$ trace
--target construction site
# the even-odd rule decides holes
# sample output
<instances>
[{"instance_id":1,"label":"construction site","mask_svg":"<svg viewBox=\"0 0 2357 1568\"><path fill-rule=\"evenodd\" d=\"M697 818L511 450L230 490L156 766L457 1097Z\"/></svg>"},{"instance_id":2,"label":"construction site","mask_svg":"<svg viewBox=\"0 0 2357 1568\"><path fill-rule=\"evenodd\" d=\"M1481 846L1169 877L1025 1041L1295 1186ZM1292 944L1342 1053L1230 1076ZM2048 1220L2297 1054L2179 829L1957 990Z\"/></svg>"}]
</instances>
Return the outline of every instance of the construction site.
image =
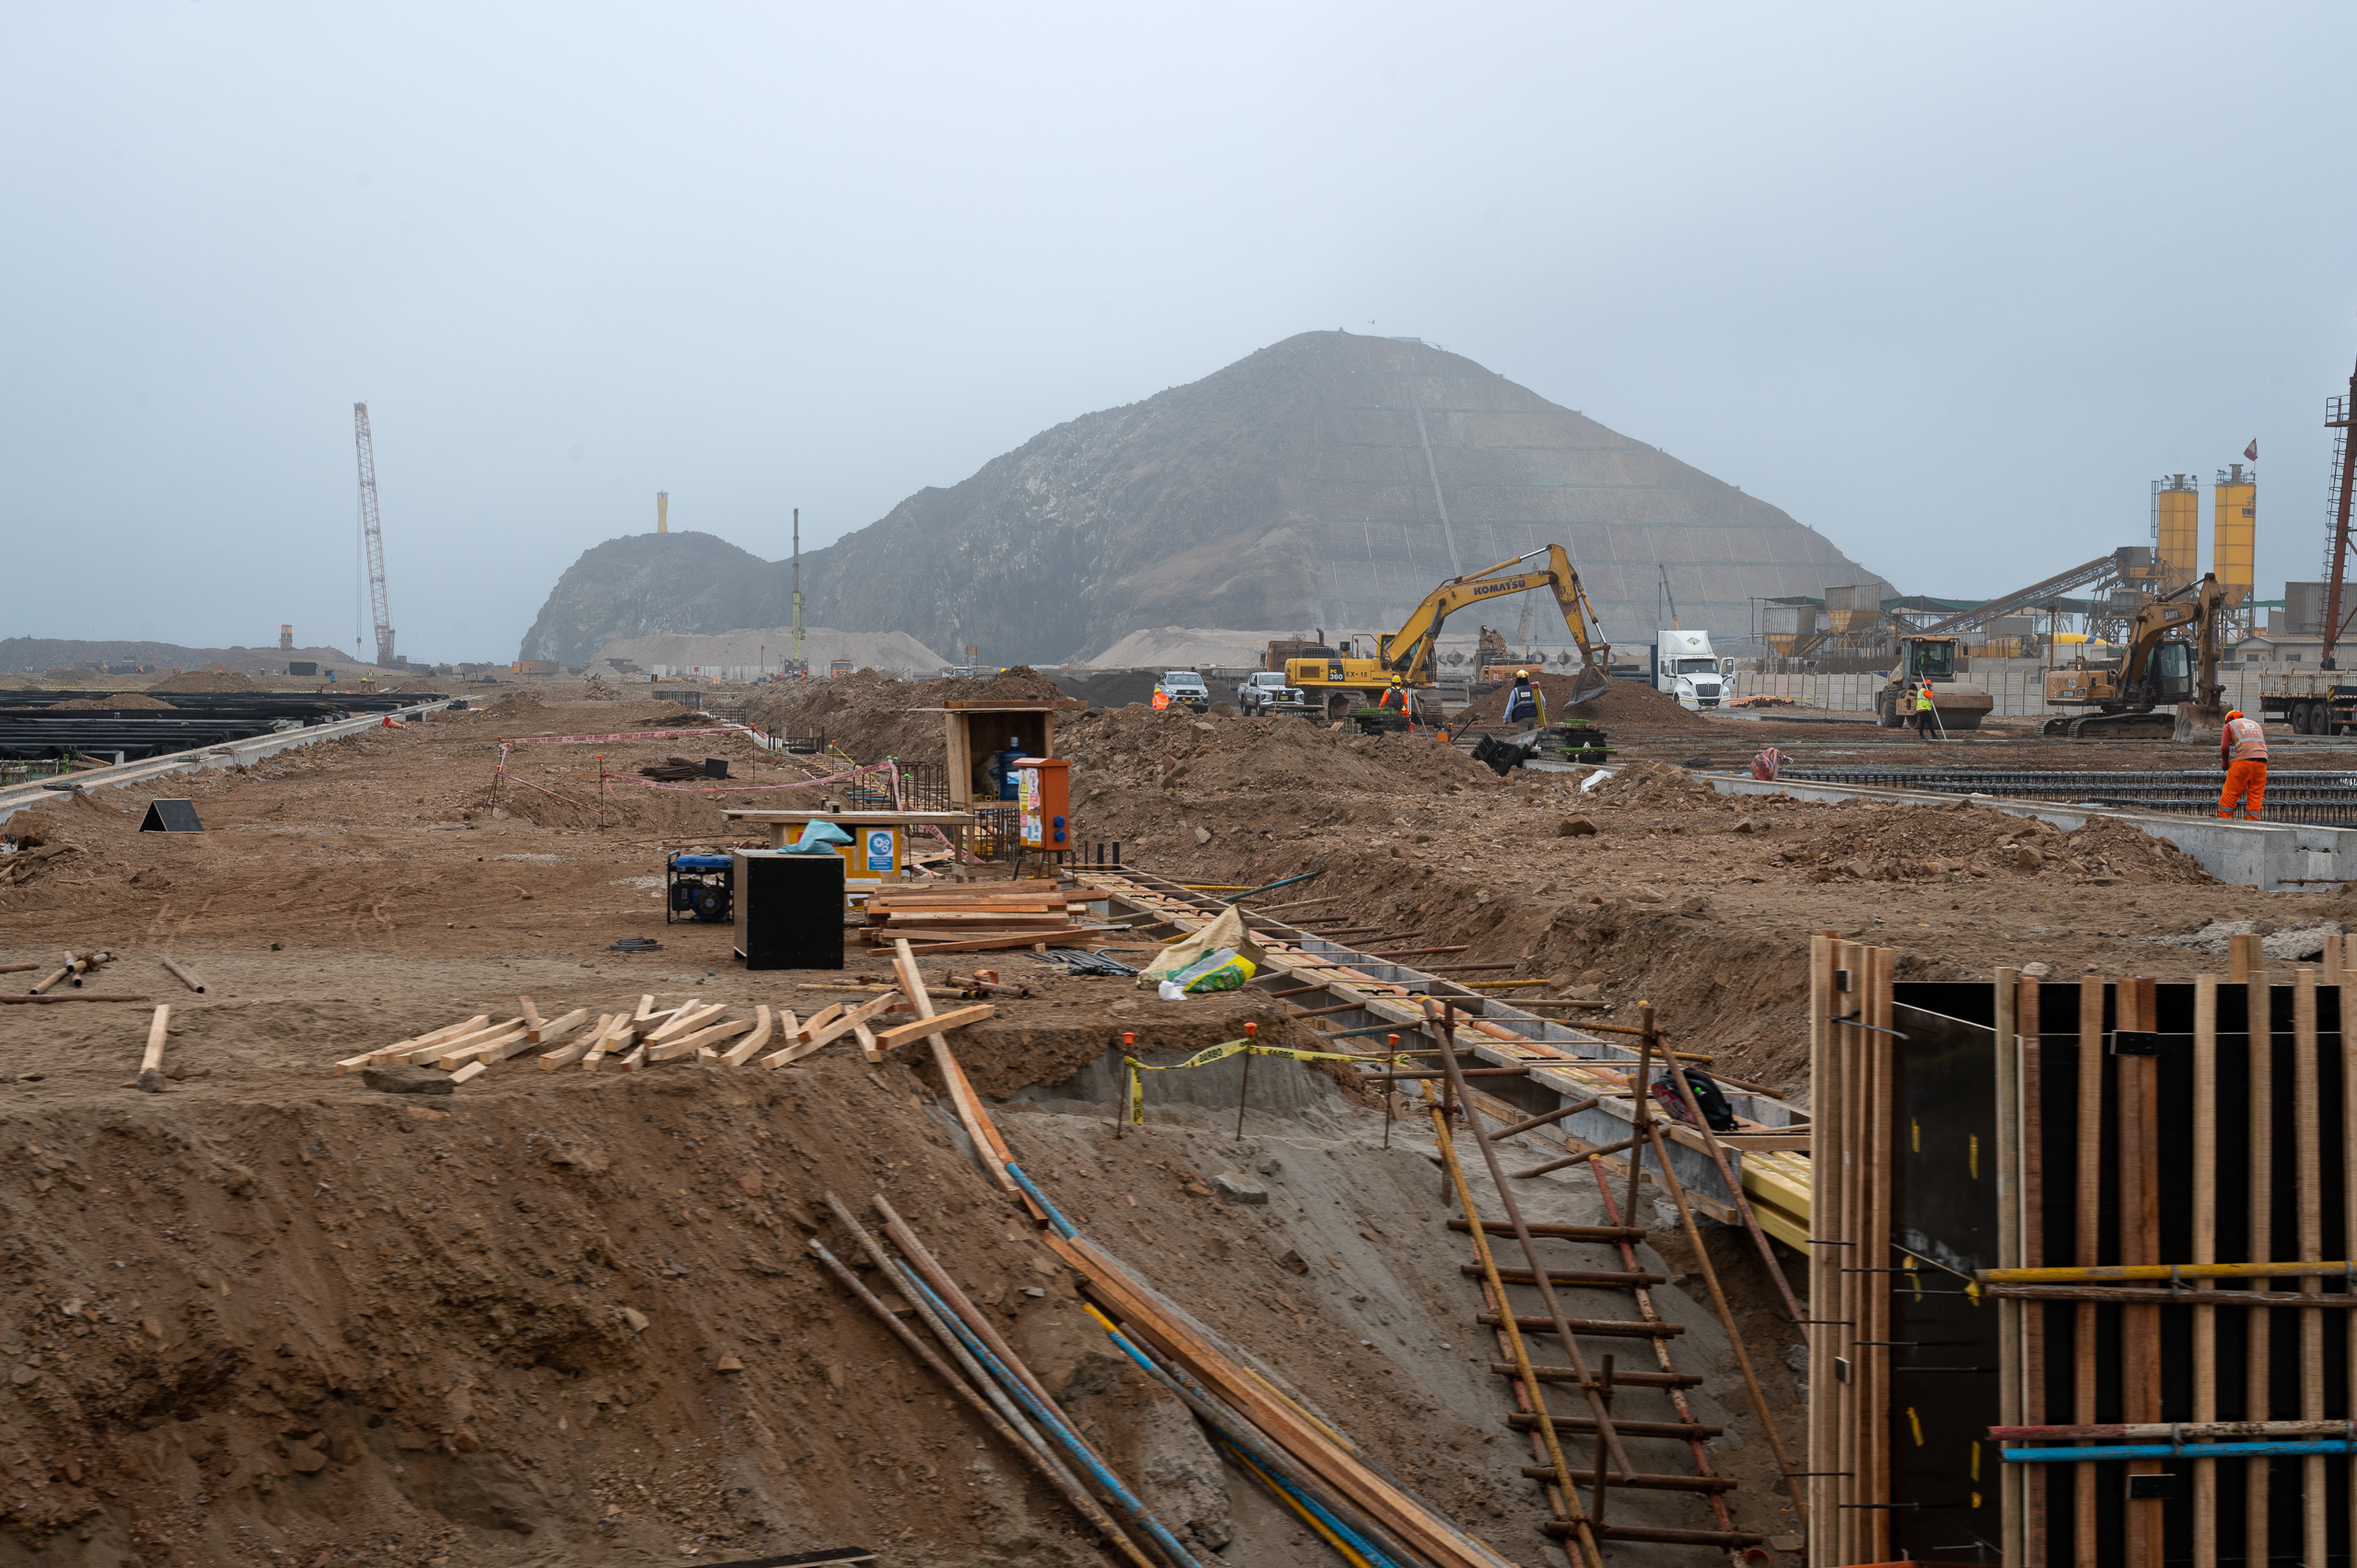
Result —
<instances>
[{"instance_id":1,"label":"construction site","mask_svg":"<svg viewBox=\"0 0 2357 1568\"><path fill-rule=\"evenodd\" d=\"M1787 573L1589 566L1577 530L1447 512L1484 398L1412 366L1387 404L1406 544L1446 542L1417 580L1375 548L1233 631L1059 606L1080 657L994 666L918 614L882 623L794 548L782 616L753 580L676 589L730 559L668 529L583 557L508 669L397 656L366 407L354 411L376 658L190 669L48 667L0 693L0 1258L7 1269L0 1566L724 1564L1632 1565L2348 1562L2356 1535L2357 1077L2341 1067L2340 999L2357 902L2357 684L2338 679L2351 494L2343 446L2319 591L2256 598L2256 479L2222 470L2205 563L2189 478L2154 482L2152 535L1989 600L1913 598L1719 496ZM1353 377L1422 351L1288 343L1295 366L1346 352ZM2228 815L2219 788L2258 744L2263 796ZM645 562L696 614L648 625ZM1674 521L1705 557L1716 512Z\"/></svg>"}]
</instances>

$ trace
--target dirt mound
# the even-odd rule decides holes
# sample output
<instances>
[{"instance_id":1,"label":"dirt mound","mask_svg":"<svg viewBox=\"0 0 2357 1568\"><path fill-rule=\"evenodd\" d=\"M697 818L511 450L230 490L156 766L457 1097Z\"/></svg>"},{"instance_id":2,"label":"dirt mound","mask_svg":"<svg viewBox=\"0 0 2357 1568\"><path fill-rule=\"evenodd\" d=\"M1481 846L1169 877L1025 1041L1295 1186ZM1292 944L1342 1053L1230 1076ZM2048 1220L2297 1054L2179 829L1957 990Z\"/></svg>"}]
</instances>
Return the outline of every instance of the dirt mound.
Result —
<instances>
[{"instance_id":1,"label":"dirt mound","mask_svg":"<svg viewBox=\"0 0 2357 1568\"><path fill-rule=\"evenodd\" d=\"M1625 766L1590 792L1588 798L1599 804L1616 806L1682 807L1733 806L1733 801L1680 767L1660 762L1644 762Z\"/></svg>"},{"instance_id":2,"label":"dirt mound","mask_svg":"<svg viewBox=\"0 0 2357 1568\"><path fill-rule=\"evenodd\" d=\"M138 691L75 699L53 704L49 711L121 711L173 710L173 704Z\"/></svg>"},{"instance_id":3,"label":"dirt mound","mask_svg":"<svg viewBox=\"0 0 2357 1568\"><path fill-rule=\"evenodd\" d=\"M1604 692L1576 707L1569 704L1575 689L1573 676L1547 673L1537 677L1550 717L1584 719L1602 726L1660 730L1703 730L1714 727L1708 719L1684 709L1673 698L1638 681L1612 679ZM1458 725L1503 724L1504 708L1512 690L1511 682L1483 695L1455 717Z\"/></svg>"},{"instance_id":4,"label":"dirt mound","mask_svg":"<svg viewBox=\"0 0 2357 1568\"><path fill-rule=\"evenodd\" d=\"M234 671L184 671L155 683L147 689L153 692L233 692L260 691L271 690L266 684Z\"/></svg>"},{"instance_id":5,"label":"dirt mound","mask_svg":"<svg viewBox=\"0 0 2357 1568\"><path fill-rule=\"evenodd\" d=\"M1185 789L1190 796L1251 795L1274 810L1306 800L1328 800L1338 792L1369 792L1383 797L1434 795L1455 788L1497 787L1498 781L1483 764L1429 736L1366 736L1343 727L1321 727L1299 716L1228 717L1133 706L1069 718L1059 726L1060 753L1074 761L1074 786L1093 797L1125 791Z\"/></svg>"},{"instance_id":6,"label":"dirt mound","mask_svg":"<svg viewBox=\"0 0 2357 1568\"><path fill-rule=\"evenodd\" d=\"M954 678L912 682L872 669L766 690L748 702L748 722L770 735L823 737L836 749L865 764L891 755L904 761L940 767L946 763L946 728L939 714L909 710L939 706L951 700L1067 700L1054 681L1027 667L1016 667L987 679Z\"/></svg>"},{"instance_id":7,"label":"dirt mound","mask_svg":"<svg viewBox=\"0 0 2357 1568\"><path fill-rule=\"evenodd\" d=\"M1782 853L1780 861L1806 867L1809 881L2061 877L2186 886L2215 886L2217 881L2184 853L2129 824L2107 818L2091 819L2082 829L2066 832L2039 820L2016 818L1971 806L1890 807L1853 802L1836 808L1842 820Z\"/></svg>"}]
</instances>

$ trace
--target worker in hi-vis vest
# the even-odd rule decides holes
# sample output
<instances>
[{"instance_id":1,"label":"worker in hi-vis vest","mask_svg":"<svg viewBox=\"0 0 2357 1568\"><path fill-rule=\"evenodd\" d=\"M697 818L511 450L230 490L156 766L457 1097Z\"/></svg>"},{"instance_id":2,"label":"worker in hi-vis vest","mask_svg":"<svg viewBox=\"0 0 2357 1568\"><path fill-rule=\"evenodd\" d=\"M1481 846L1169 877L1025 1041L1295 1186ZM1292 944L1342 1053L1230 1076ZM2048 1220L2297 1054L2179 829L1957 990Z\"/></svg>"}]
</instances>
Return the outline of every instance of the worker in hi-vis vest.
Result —
<instances>
[{"instance_id":1,"label":"worker in hi-vis vest","mask_svg":"<svg viewBox=\"0 0 2357 1568\"><path fill-rule=\"evenodd\" d=\"M1158 683L1154 688L1151 700L1151 707L1155 710L1165 710L1170 705L1171 698L1169 693Z\"/></svg>"},{"instance_id":2,"label":"worker in hi-vis vest","mask_svg":"<svg viewBox=\"0 0 2357 1568\"><path fill-rule=\"evenodd\" d=\"M2227 774L2216 814L2222 819L2231 819L2238 804L2247 804L2244 815L2250 820L2262 819L2268 753L2261 723L2237 710L2228 713L2221 736L2221 765Z\"/></svg>"},{"instance_id":3,"label":"worker in hi-vis vest","mask_svg":"<svg viewBox=\"0 0 2357 1568\"><path fill-rule=\"evenodd\" d=\"M1932 683L1927 679L1922 683L1916 697L1916 727L1919 739L1927 740L1933 738L1937 719Z\"/></svg>"}]
</instances>

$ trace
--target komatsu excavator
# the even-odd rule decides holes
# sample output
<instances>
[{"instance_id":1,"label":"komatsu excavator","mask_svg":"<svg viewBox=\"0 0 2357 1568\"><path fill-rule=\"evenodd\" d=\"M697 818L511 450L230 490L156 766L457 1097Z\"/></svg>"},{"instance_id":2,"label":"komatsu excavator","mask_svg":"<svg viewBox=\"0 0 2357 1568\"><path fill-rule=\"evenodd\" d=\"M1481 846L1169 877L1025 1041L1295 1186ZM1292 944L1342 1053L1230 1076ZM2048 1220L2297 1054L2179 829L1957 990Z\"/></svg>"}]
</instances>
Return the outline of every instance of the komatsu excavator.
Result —
<instances>
[{"instance_id":1,"label":"komatsu excavator","mask_svg":"<svg viewBox=\"0 0 2357 1568\"><path fill-rule=\"evenodd\" d=\"M2220 618L2228 596L2212 574L2147 604L2136 610L2120 657L2076 669L2056 669L2046 677L2045 698L2049 706L2080 706L2097 711L2047 720L2043 735L2077 739L2117 738L2181 739L2219 724ZM2168 635L2191 627L2191 640ZM2159 712L2162 704L2177 704L2174 713Z\"/></svg>"},{"instance_id":2,"label":"komatsu excavator","mask_svg":"<svg viewBox=\"0 0 2357 1568\"><path fill-rule=\"evenodd\" d=\"M1326 657L1292 658L1286 662L1287 683L1302 690L1310 703L1322 703L1329 718L1344 718L1356 707L1375 703L1397 679L1402 687L1420 693L1436 684L1433 673L1436 643L1446 617L1467 605L1544 587L1550 588L1582 656L1569 701L1556 699L1553 707L1583 703L1607 690L1610 645L1604 640L1596 617L1563 547L1557 544L1440 584L1416 608L1397 633L1377 635L1376 658L1356 657L1343 653ZM1545 564L1524 570L1525 564L1543 558Z\"/></svg>"}]
</instances>

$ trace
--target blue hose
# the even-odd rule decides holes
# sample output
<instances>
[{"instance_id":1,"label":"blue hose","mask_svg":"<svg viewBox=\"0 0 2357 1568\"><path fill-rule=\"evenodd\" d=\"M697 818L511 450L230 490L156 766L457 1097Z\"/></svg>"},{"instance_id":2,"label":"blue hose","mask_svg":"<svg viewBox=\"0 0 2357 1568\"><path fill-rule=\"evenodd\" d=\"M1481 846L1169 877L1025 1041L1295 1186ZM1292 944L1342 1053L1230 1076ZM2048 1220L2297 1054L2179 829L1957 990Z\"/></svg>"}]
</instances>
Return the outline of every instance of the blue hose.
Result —
<instances>
[{"instance_id":1,"label":"blue hose","mask_svg":"<svg viewBox=\"0 0 2357 1568\"><path fill-rule=\"evenodd\" d=\"M1004 1167L1025 1192L1045 1214L1051 1225L1065 1239L1076 1239L1077 1232L1037 1187L1035 1183L1011 1160Z\"/></svg>"},{"instance_id":2,"label":"blue hose","mask_svg":"<svg viewBox=\"0 0 2357 1568\"><path fill-rule=\"evenodd\" d=\"M2265 1441L2186 1444L2150 1444L2098 1446L2006 1447L2000 1451L2005 1462L2050 1463L2104 1462L2178 1458L2211 1458L2350 1455L2353 1445L2347 1439L2308 1441Z\"/></svg>"},{"instance_id":3,"label":"blue hose","mask_svg":"<svg viewBox=\"0 0 2357 1568\"><path fill-rule=\"evenodd\" d=\"M1369 1541L1318 1501L1272 1470L1255 1462L1253 1469L1318 1519L1376 1568L1402 1568L1398 1561ZM1157 1381L1172 1384L1170 1375L1117 1330L1107 1330L1109 1338L1132 1360ZM1248 1458L1244 1449L1217 1424L1205 1422L1216 1437L1235 1453Z\"/></svg>"},{"instance_id":4,"label":"blue hose","mask_svg":"<svg viewBox=\"0 0 2357 1568\"><path fill-rule=\"evenodd\" d=\"M1098 1483L1155 1541L1182 1568L1203 1567L1097 1457L1054 1410L1041 1403L1024 1382L1015 1376L967 1325L906 1265L898 1265L900 1279L912 1298L921 1297L1038 1425L1046 1430L1090 1471Z\"/></svg>"}]
</instances>

